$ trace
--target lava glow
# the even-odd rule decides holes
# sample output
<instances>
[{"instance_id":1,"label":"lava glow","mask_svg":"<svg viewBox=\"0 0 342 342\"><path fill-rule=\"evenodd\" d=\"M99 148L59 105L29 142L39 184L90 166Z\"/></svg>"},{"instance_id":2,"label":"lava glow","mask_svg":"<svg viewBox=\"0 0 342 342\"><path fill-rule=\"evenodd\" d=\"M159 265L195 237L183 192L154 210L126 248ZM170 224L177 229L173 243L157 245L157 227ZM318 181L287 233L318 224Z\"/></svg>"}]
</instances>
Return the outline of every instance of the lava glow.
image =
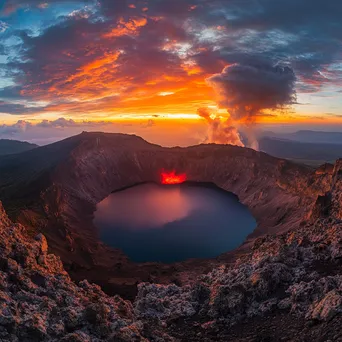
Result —
<instances>
[{"instance_id":1,"label":"lava glow","mask_svg":"<svg viewBox=\"0 0 342 342\"><path fill-rule=\"evenodd\" d=\"M171 172L163 171L161 173L161 183L167 185L175 184L179 184L184 182L188 179L187 178L186 174L181 174L177 175L175 171L169 171Z\"/></svg>"}]
</instances>

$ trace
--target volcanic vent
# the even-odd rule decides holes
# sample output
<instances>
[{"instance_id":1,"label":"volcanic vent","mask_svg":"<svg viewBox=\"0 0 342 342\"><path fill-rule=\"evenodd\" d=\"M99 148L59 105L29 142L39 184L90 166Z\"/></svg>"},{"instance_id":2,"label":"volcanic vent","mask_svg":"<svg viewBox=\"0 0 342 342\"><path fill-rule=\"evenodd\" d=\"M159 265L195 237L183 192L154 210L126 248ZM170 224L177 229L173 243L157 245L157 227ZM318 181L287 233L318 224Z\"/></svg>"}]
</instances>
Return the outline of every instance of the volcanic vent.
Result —
<instances>
[{"instance_id":1,"label":"volcanic vent","mask_svg":"<svg viewBox=\"0 0 342 342\"><path fill-rule=\"evenodd\" d=\"M165 185L179 184L183 183L187 180L187 176L185 173L181 174L177 174L177 172L175 171L169 171L163 170L162 169L160 179L161 177L161 183Z\"/></svg>"}]
</instances>

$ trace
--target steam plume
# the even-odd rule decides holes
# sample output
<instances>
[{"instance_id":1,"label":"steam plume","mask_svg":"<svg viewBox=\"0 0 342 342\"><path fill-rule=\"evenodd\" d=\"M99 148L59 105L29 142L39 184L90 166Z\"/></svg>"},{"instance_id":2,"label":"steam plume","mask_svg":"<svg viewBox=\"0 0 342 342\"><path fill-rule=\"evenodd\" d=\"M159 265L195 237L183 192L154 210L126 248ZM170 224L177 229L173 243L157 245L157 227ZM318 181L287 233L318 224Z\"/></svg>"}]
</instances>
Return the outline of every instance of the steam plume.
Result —
<instances>
[{"instance_id":1,"label":"steam plume","mask_svg":"<svg viewBox=\"0 0 342 342\"><path fill-rule=\"evenodd\" d=\"M296 102L295 84L296 78L292 69L288 66L274 65L264 62L260 62L253 64L240 64L238 63L225 67L221 74L216 74L207 79L207 83L215 89L217 95L219 108L226 108L230 116L229 120L212 119L209 113L202 108L198 110L198 114L206 119L210 124L209 135L211 142L222 143L226 143L243 146L237 129L235 124L245 124L249 126L250 136L250 145L256 149L256 144L251 127L258 116L262 116L264 110L272 110L283 109Z\"/></svg>"},{"instance_id":2,"label":"steam plume","mask_svg":"<svg viewBox=\"0 0 342 342\"><path fill-rule=\"evenodd\" d=\"M239 132L233 125L231 118L228 118L224 120L220 118L215 116L213 112L208 108L202 107L204 108L199 108L197 112L199 116L203 117L209 123L208 135L205 142L209 143L224 144L230 144L240 146L244 146L240 138Z\"/></svg>"}]
</instances>

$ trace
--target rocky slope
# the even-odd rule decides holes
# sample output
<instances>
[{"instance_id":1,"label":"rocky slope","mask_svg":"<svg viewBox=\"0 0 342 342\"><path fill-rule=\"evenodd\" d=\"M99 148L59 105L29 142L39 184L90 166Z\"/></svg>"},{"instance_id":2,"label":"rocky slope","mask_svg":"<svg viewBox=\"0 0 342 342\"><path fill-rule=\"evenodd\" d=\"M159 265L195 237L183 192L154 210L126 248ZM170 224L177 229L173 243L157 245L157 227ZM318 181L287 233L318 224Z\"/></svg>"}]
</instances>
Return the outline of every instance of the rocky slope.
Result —
<instances>
[{"instance_id":1,"label":"rocky slope","mask_svg":"<svg viewBox=\"0 0 342 342\"><path fill-rule=\"evenodd\" d=\"M135 341L168 341L172 339L165 333L154 330L152 336L149 332L149 338L144 337L144 327L143 322L137 320L131 303L123 300L118 297L107 297L98 286L89 284L86 280L81 282L77 285L71 281L69 276L65 271L59 258L52 254L48 254L48 243L42 234L37 235L34 240L28 237L23 226L11 223L0 204L0 340L4 342L63 341L83 342L98 341L128 342Z\"/></svg>"},{"instance_id":2,"label":"rocky slope","mask_svg":"<svg viewBox=\"0 0 342 342\"><path fill-rule=\"evenodd\" d=\"M192 286L163 285L144 283L138 284L138 294L134 302L124 301L119 296L110 297L103 293L99 287L84 280L76 286L64 270L59 258L49 253L49 248L44 236L40 234L32 238L28 236L25 228L19 224L13 224L0 207L0 331L1 341L147 341L254 341L342 341L342 174L342 160L336 163L333 169L329 168L331 181L325 194L317 199L304 223L293 230L277 235L266 235L255 240L251 250L233 263L228 264L223 262L208 273L200 276Z\"/></svg>"},{"instance_id":3,"label":"rocky slope","mask_svg":"<svg viewBox=\"0 0 342 342\"><path fill-rule=\"evenodd\" d=\"M163 286L152 284L140 284L135 306L138 317L145 319L159 319L165 322L169 332L183 340L196 341L264 341L342 341L342 226L339 220L327 221L322 219L313 224L299 229L294 232L286 233L276 237L266 237L255 240L252 252L232 265L218 267L208 274L201 277L196 285L191 287ZM182 319L186 323L187 331L180 330L177 326ZM244 328L248 332L241 332Z\"/></svg>"},{"instance_id":4,"label":"rocky slope","mask_svg":"<svg viewBox=\"0 0 342 342\"><path fill-rule=\"evenodd\" d=\"M201 274L221 262L233 262L237 257L250 249L255 238L267 234L279 234L298 227L309 215L318 196L324 196L332 180L332 173L330 169L317 172L307 167L298 165L248 149L232 146L204 145L187 148L174 148L170 149L150 144L138 137L118 134L89 133L82 134L52 145L42 147L15 157L0 160L0 198L11 217L24 224L32 235L43 232L48 239L51 250L62 258L63 262L74 279L79 280L86 278L98 283L109 293L118 293L131 298L136 294L136 283L144 281L191 283ZM99 242L96 229L92 223L93 214L96 204L115 190L143 182L160 182L160 173L163 169L186 173L188 180L213 183L226 190L236 193L242 202L248 206L257 220L258 226L245 245L237 251L222 256L216 260L205 261L193 260L175 265L137 264L132 263L119 251L111 249Z\"/></svg>"}]
</instances>

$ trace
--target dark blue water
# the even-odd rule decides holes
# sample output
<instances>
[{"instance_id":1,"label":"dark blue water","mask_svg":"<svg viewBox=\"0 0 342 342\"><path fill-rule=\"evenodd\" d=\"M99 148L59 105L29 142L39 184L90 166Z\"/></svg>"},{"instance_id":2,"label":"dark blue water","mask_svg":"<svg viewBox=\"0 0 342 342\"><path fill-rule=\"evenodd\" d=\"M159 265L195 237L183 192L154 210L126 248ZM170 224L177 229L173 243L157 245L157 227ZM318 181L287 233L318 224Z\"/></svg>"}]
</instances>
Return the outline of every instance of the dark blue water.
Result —
<instances>
[{"instance_id":1,"label":"dark blue water","mask_svg":"<svg viewBox=\"0 0 342 342\"><path fill-rule=\"evenodd\" d=\"M255 220L247 208L239 202L236 196L215 187L207 187L184 184L172 186L165 186L154 184L144 184L118 192L112 194L97 205L94 222L100 233L101 240L110 246L121 249L134 262L146 262L157 261L167 263L181 261L191 258L211 258L238 247L254 229L256 225Z\"/></svg>"}]
</instances>

